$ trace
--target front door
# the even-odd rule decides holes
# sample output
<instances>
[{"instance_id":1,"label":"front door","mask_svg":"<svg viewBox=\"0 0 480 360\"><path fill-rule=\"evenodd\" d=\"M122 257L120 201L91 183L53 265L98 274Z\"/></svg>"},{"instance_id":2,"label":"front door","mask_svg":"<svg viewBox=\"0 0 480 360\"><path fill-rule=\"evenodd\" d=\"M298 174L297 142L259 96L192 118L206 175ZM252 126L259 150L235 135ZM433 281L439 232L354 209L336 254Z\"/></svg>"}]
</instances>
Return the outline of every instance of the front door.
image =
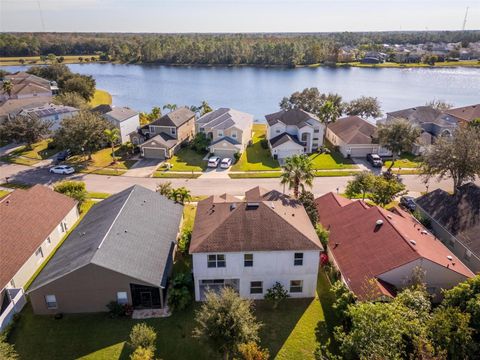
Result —
<instances>
[{"instance_id":1,"label":"front door","mask_svg":"<svg viewBox=\"0 0 480 360\"><path fill-rule=\"evenodd\" d=\"M141 306L147 308L151 308L152 306L152 295L150 291L142 291L144 292L140 292L140 302Z\"/></svg>"}]
</instances>

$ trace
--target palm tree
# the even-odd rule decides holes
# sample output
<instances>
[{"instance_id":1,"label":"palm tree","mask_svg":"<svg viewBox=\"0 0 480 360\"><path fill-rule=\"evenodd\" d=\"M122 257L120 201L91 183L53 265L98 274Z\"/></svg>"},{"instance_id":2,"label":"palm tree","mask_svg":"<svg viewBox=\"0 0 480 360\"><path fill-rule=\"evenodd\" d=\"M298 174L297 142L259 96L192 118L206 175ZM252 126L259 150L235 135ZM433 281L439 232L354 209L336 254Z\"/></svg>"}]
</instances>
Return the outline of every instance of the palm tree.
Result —
<instances>
[{"instance_id":1,"label":"palm tree","mask_svg":"<svg viewBox=\"0 0 480 360\"><path fill-rule=\"evenodd\" d=\"M175 104L169 104L171 103L167 104L163 106L163 110L168 109L170 112L176 109L177 109L177 105Z\"/></svg>"},{"instance_id":2,"label":"palm tree","mask_svg":"<svg viewBox=\"0 0 480 360\"><path fill-rule=\"evenodd\" d=\"M203 115L207 113L212 112L213 110L207 102L208 101L202 101L202 102L199 108L201 109L201 115Z\"/></svg>"},{"instance_id":3,"label":"palm tree","mask_svg":"<svg viewBox=\"0 0 480 360\"><path fill-rule=\"evenodd\" d=\"M110 144L112 153L111 154L113 161L113 163L116 163L116 158L114 152L114 148L116 143L119 139L119 130L116 128L112 128L114 129L105 129L104 131L105 137L106 135L107 140Z\"/></svg>"},{"instance_id":4,"label":"palm tree","mask_svg":"<svg viewBox=\"0 0 480 360\"><path fill-rule=\"evenodd\" d=\"M187 202L191 200L191 196L190 192L187 188L183 187L181 187L176 189L177 199L181 204L185 204L185 202Z\"/></svg>"},{"instance_id":5,"label":"palm tree","mask_svg":"<svg viewBox=\"0 0 480 360\"><path fill-rule=\"evenodd\" d=\"M166 181L168 182L159 183L157 187L156 192L164 196L169 197L172 192L172 184L170 181Z\"/></svg>"},{"instance_id":6,"label":"palm tree","mask_svg":"<svg viewBox=\"0 0 480 360\"><path fill-rule=\"evenodd\" d=\"M325 126L325 127L323 135L323 140L322 142L324 148L325 146L325 142L328 125L336 121L340 115L341 111L338 107L338 106L334 101L328 100L324 102L325 103L321 106L319 119Z\"/></svg>"},{"instance_id":7,"label":"palm tree","mask_svg":"<svg viewBox=\"0 0 480 360\"><path fill-rule=\"evenodd\" d=\"M2 84L2 90L6 93L7 93L10 98L13 89L13 85L11 81L9 80L4 80Z\"/></svg>"},{"instance_id":8,"label":"palm tree","mask_svg":"<svg viewBox=\"0 0 480 360\"><path fill-rule=\"evenodd\" d=\"M290 190L293 188L294 196L297 199L299 195L299 188L301 187L303 192L305 185L307 185L312 188L314 176L314 172L311 161L309 157L305 155L292 155L294 156L285 159L285 163L282 167L283 172L281 176L281 184L288 184Z\"/></svg>"}]
</instances>

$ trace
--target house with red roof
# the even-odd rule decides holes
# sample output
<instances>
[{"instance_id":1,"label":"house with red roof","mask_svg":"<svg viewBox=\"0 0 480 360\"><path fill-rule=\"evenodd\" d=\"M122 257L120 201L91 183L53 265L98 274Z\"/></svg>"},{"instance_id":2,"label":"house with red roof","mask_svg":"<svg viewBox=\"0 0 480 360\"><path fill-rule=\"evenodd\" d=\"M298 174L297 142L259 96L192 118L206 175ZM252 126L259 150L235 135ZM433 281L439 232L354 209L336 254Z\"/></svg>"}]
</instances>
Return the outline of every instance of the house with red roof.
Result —
<instances>
[{"instance_id":1,"label":"house with red roof","mask_svg":"<svg viewBox=\"0 0 480 360\"><path fill-rule=\"evenodd\" d=\"M0 331L5 328L11 320L14 314L20 311L25 304L24 287L47 259L79 217L76 201L69 197L56 192L43 185L36 185L29 189L18 189L0 199Z\"/></svg>"},{"instance_id":2,"label":"house with red roof","mask_svg":"<svg viewBox=\"0 0 480 360\"><path fill-rule=\"evenodd\" d=\"M451 288L474 275L444 244L429 232L412 216L398 208L388 211L377 206L370 206L362 201L352 201L329 192L315 200L320 222L329 232L328 253L330 261L340 271L342 282L361 300L368 300L394 297L397 291L408 286L420 268L429 293L438 301L442 290Z\"/></svg>"}]
</instances>

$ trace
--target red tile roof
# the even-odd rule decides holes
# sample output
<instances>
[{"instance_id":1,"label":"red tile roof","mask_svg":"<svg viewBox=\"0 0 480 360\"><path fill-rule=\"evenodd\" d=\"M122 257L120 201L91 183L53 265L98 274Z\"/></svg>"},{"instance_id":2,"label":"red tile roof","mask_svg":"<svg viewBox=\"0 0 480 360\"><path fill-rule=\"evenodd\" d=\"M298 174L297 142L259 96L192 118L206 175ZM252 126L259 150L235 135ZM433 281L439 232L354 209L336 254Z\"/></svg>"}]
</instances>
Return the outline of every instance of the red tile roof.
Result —
<instances>
[{"instance_id":1,"label":"red tile roof","mask_svg":"<svg viewBox=\"0 0 480 360\"><path fill-rule=\"evenodd\" d=\"M361 299L370 297L368 285L372 279L377 281L377 289L381 295L386 295L392 291L383 285L379 285L377 277L388 271L418 259L424 258L450 269L467 277L473 276L472 272L439 241L429 233L412 217L404 212L391 212L375 206L370 207L361 201L342 200L336 195L330 193L316 199L316 204L319 214L319 219L323 226L330 231L329 243L328 248L343 276L352 291ZM380 219L384 223L380 226L375 225ZM451 262L446 256L452 256Z\"/></svg>"},{"instance_id":2,"label":"red tile roof","mask_svg":"<svg viewBox=\"0 0 480 360\"><path fill-rule=\"evenodd\" d=\"M78 204L71 198L53 191L45 186L37 185L27 190L18 189L0 200L0 247L1 251L0 272L0 289L6 285L49 235L67 214Z\"/></svg>"},{"instance_id":3,"label":"red tile roof","mask_svg":"<svg viewBox=\"0 0 480 360\"><path fill-rule=\"evenodd\" d=\"M276 191L269 191L257 187L246 192L246 199L242 200L225 194L220 197L212 196L198 203L191 244L189 253L212 252L260 251L291 250L323 250L322 246L303 206L297 201Z\"/></svg>"}]
</instances>

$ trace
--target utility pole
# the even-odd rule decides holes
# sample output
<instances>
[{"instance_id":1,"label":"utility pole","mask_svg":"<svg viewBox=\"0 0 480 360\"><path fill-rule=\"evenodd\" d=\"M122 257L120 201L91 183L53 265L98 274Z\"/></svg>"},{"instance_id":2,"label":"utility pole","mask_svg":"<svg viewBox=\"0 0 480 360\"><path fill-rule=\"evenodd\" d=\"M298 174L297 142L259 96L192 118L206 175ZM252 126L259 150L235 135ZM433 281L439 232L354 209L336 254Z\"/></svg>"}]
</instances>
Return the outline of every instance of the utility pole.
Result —
<instances>
[{"instance_id":1,"label":"utility pole","mask_svg":"<svg viewBox=\"0 0 480 360\"><path fill-rule=\"evenodd\" d=\"M465 15L462 28L462 31L465 31L467 20L468 13L469 9L469 8L467 5Z\"/></svg>"}]
</instances>

